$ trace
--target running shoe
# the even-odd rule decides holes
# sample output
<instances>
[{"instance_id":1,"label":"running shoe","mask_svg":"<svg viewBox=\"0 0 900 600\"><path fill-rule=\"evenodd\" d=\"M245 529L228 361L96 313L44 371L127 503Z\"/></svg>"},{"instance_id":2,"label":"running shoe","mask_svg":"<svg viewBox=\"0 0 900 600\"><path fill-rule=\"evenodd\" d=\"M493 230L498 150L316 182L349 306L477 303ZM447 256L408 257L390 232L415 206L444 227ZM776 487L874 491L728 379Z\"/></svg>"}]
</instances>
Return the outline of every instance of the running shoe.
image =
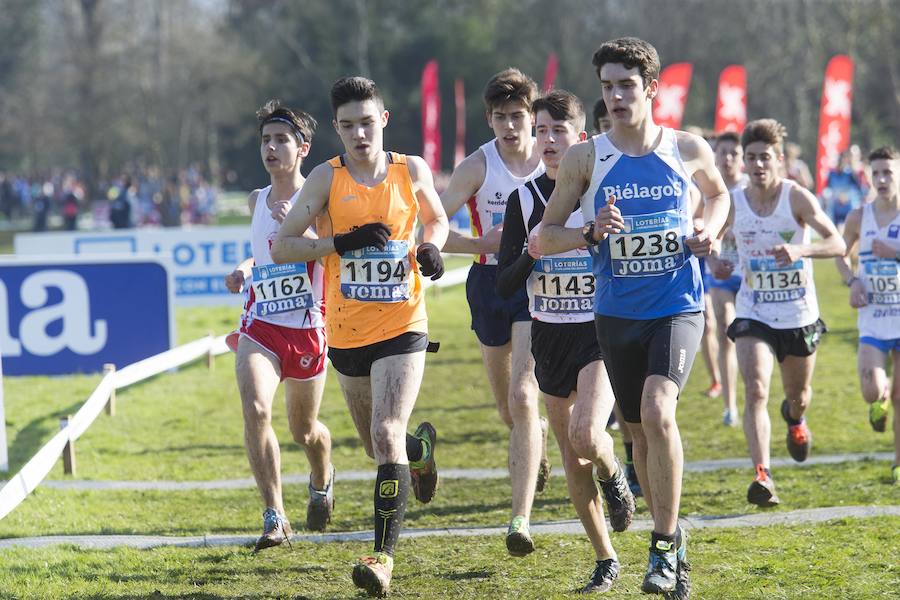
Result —
<instances>
[{"instance_id":1,"label":"running shoe","mask_svg":"<svg viewBox=\"0 0 900 600\"><path fill-rule=\"evenodd\" d=\"M680 535L676 534L677 554L678 565L676 571L676 583L673 591L665 595L666 600L686 600L690 597L691 585L689 573L692 568L686 559L687 533L679 524L678 529ZM677 542L680 537L680 543Z\"/></svg>"},{"instance_id":2,"label":"running shoe","mask_svg":"<svg viewBox=\"0 0 900 600\"><path fill-rule=\"evenodd\" d=\"M721 383L717 382L713 382L710 386L705 393L707 397L713 399L718 398L721 394L723 390Z\"/></svg>"},{"instance_id":3,"label":"running shoe","mask_svg":"<svg viewBox=\"0 0 900 600\"><path fill-rule=\"evenodd\" d=\"M805 417L801 418L800 423L793 425L790 423L791 419L789 413L789 408L788 401L784 400L781 406L781 413L783 418L788 425L788 429L786 443L788 451L792 458L797 462L802 462L806 460L810 452L812 440L812 435L810 430L807 425Z\"/></svg>"},{"instance_id":4,"label":"running shoe","mask_svg":"<svg viewBox=\"0 0 900 600\"><path fill-rule=\"evenodd\" d=\"M290 538L293 533L289 522L285 516L278 513L272 508L267 508L263 514L263 533L257 541L255 545L254 552L259 552L260 550L279 545L286 541L290 544Z\"/></svg>"},{"instance_id":5,"label":"running shoe","mask_svg":"<svg viewBox=\"0 0 900 600\"><path fill-rule=\"evenodd\" d=\"M506 538L506 545L510 555L518 557L522 557L533 552L535 548L534 543L529 531L528 520L523 516L520 515L513 518L509 526Z\"/></svg>"},{"instance_id":6,"label":"running shoe","mask_svg":"<svg viewBox=\"0 0 900 600\"><path fill-rule=\"evenodd\" d=\"M361 557L353 568L352 579L357 588L364 589L369 596L376 597L384 597L388 594L391 581L393 565L393 557L383 552L379 552L374 555Z\"/></svg>"},{"instance_id":7,"label":"running shoe","mask_svg":"<svg viewBox=\"0 0 900 600\"><path fill-rule=\"evenodd\" d=\"M618 577L620 569L620 563L614 558L596 561L596 566L588 582L578 593L584 594L593 593L602 593L610 590L612 586Z\"/></svg>"},{"instance_id":8,"label":"running shoe","mask_svg":"<svg viewBox=\"0 0 900 600\"><path fill-rule=\"evenodd\" d=\"M625 463L625 472L629 487L634 497L642 497L643 495L637 475L633 463Z\"/></svg>"},{"instance_id":9,"label":"running shoe","mask_svg":"<svg viewBox=\"0 0 900 600\"><path fill-rule=\"evenodd\" d=\"M539 466L536 483L536 492L541 493L545 490L551 475L551 465L547 456L547 448L549 424L546 418L540 416L540 423L542 438L542 454Z\"/></svg>"},{"instance_id":10,"label":"running shoe","mask_svg":"<svg viewBox=\"0 0 900 600\"><path fill-rule=\"evenodd\" d=\"M330 470L330 477L324 489L320 490L315 489L311 482L312 477L310 475L310 482L308 486L309 494L309 498L307 510L307 530L324 532L328 523L330 523L335 504L334 492L333 485L335 477L335 469L332 463Z\"/></svg>"},{"instance_id":11,"label":"running shoe","mask_svg":"<svg viewBox=\"0 0 900 600\"><path fill-rule=\"evenodd\" d=\"M872 428L876 432L885 432L890 403L890 398L886 398L881 401L872 402L869 407L869 422Z\"/></svg>"},{"instance_id":12,"label":"running shoe","mask_svg":"<svg viewBox=\"0 0 900 600\"><path fill-rule=\"evenodd\" d=\"M900 484L900 465L894 465L892 468L892 484L896 485Z\"/></svg>"},{"instance_id":13,"label":"running shoe","mask_svg":"<svg viewBox=\"0 0 900 600\"><path fill-rule=\"evenodd\" d=\"M425 421L420 424L412 435L423 442L423 458L419 461L410 463L410 471L411 483L415 498L422 503L429 503L433 498L440 481L435 460L435 453L437 437L436 430L430 422Z\"/></svg>"},{"instance_id":14,"label":"running shoe","mask_svg":"<svg viewBox=\"0 0 900 600\"><path fill-rule=\"evenodd\" d=\"M749 503L765 508L772 507L778 505L780 501L776 494L774 482L762 464L756 466L756 478L749 487L747 493L747 499Z\"/></svg>"},{"instance_id":15,"label":"running shoe","mask_svg":"<svg viewBox=\"0 0 900 600\"><path fill-rule=\"evenodd\" d=\"M658 540L655 545L651 546L649 553L648 567L641 588L644 593L667 594L674 591L677 583L677 574L678 558L675 543Z\"/></svg>"},{"instance_id":16,"label":"running shoe","mask_svg":"<svg viewBox=\"0 0 900 600\"><path fill-rule=\"evenodd\" d=\"M598 483L605 499L612 529L617 532L623 532L630 526L635 510L635 501L623 469L616 460L616 472L609 480L605 481L598 479Z\"/></svg>"},{"instance_id":17,"label":"running shoe","mask_svg":"<svg viewBox=\"0 0 900 600\"><path fill-rule=\"evenodd\" d=\"M729 409L725 409L723 413L722 420L723 425L729 427L736 427L739 423L739 419L737 411Z\"/></svg>"}]
</instances>

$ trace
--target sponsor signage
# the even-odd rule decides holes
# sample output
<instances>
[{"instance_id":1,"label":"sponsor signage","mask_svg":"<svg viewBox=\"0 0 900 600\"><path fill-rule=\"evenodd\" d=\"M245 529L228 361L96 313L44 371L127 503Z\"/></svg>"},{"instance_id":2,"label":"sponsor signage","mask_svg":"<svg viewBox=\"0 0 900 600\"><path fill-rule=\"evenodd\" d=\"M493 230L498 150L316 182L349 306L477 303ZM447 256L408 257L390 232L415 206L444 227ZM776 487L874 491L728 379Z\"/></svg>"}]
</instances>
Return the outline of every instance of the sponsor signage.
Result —
<instances>
[{"instance_id":1,"label":"sponsor signage","mask_svg":"<svg viewBox=\"0 0 900 600\"><path fill-rule=\"evenodd\" d=\"M87 257L77 258L45 256L24 258L0 258L0 353L3 357L3 369L6 375L55 375L100 372L105 362L123 366L170 349L174 340L174 324L172 278L167 263L156 257Z\"/></svg>"},{"instance_id":2,"label":"sponsor signage","mask_svg":"<svg viewBox=\"0 0 900 600\"><path fill-rule=\"evenodd\" d=\"M19 234L15 236L14 247L17 255L49 254L84 256L103 254L122 256L145 254L171 258L176 304L181 305L212 305L241 303L241 295L229 293L224 284L224 276L231 272L238 263L252 255L249 226L238 226L119 230L103 232L56 232Z\"/></svg>"}]
</instances>

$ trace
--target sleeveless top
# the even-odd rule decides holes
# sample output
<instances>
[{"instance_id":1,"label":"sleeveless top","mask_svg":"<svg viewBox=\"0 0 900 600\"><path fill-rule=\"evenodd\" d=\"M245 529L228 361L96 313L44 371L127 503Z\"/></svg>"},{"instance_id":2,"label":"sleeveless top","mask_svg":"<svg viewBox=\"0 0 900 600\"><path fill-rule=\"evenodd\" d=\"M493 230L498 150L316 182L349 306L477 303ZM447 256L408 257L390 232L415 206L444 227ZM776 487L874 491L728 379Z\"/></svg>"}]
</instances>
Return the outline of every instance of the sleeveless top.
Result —
<instances>
[{"instance_id":1,"label":"sleeveless top","mask_svg":"<svg viewBox=\"0 0 900 600\"><path fill-rule=\"evenodd\" d=\"M663 127L660 142L652 152L638 157L625 155L612 144L605 133L593 137L595 157L590 186L580 199L585 221L594 220L597 211L614 196L626 226L622 232L610 235L598 245L592 247L596 285L594 310L597 314L627 319L648 320L677 314L704 310L702 276L699 263L684 243L685 238L693 233L689 190L691 179L680 157L675 130Z\"/></svg>"},{"instance_id":2,"label":"sleeveless top","mask_svg":"<svg viewBox=\"0 0 900 600\"><path fill-rule=\"evenodd\" d=\"M255 319L279 326L296 329L319 328L324 326L324 271L322 265L315 260L302 263L274 264L270 252L271 246L280 228L280 224L273 218L267 202L271 190L269 186L259 191L251 221L251 247L255 265L250 278L244 288L244 313L242 317L242 325L248 328ZM293 206L299 195L299 189L288 202Z\"/></svg>"},{"instance_id":3,"label":"sleeveless top","mask_svg":"<svg viewBox=\"0 0 900 600\"><path fill-rule=\"evenodd\" d=\"M374 222L383 222L392 230L386 247L382 250L371 247L346 252L343 256L333 253L324 258L328 306L327 335L329 346L340 349L357 348L394 338L406 332L427 332L427 319L423 288L415 257L415 225L418 214L418 205L405 155L387 152L387 174L382 181L371 187L357 183L351 175L342 155L328 161L333 171L326 218L320 219L320 236L326 237L349 232L355 227Z\"/></svg>"},{"instance_id":4,"label":"sleeveless top","mask_svg":"<svg viewBox=\"0 0 900 600\"><path fill-rule=\"evenodd\" d=\"M541 161L531 173L522 177L515 176L509 171L496 148L495 138L479 147L485 158L485 175L483 183L475 195L467 201L473 236L482 236L489 230L503 221L507 199L511 192L528 181L544 173L546 169ZM497 265L497 257L493 254L475 256L479 264Z\"/></svg>"},{"instance_id":5,"label":"sleeveless top","mask_svg":"<svg viewBox=\"0 0 900 600\"><path fill-rule=\"evenodd\" d=\"M757 320L775 329L790 329L803 327L814 323L819 316L811 258L803 258L787 266L779 266L772 255L774 247L783 244L809 244L811 233L809 227L798 224L791 209L790 194L795 183L783 178L779 196L771 216L760 217L750 208L746 195L746 189L736 190L733 195L735 208L732 229L736 240L743 278L742 284L736 298L736 317Z\"/></svg>"},{"instance_id":6,"label":"sleeveless top","mask_svg":"<svg viewBox=\"0 0 900 600\"><path fill-rule=\"evenodd\" d=\"M544 256L536 262L526 284L530 313L533 319L549 323L581 323L593 321L593 296L595 289L594 276L592 270L592 258L587 248L579 248L558 254ZM542 215L548 201L533 180L517 189L526 236L530 235L529 223L540 221L534 214ZM584 221L580 211L572 211L564 226L581 229ZM505 226L512 227L518 225L510 223Z\"/></svg>"},{"instance_id":7,"label":"sleeveless top","mask_svg":"<svg viewBox=\"0 0 900 600\"><path fill-rule=\"evenodd\" d=\"M900 277L898 277L898 263L894 258L885 259L872 255L872 243L875 239L892 240L896 244L900 235L900 214L882 228L878 226L875 216L875 202L863 206L860 230L858 277L864 283L868 304L858 309L858 325L860 336L886 340L900 338Z\"/></svg>"}]
</instances>

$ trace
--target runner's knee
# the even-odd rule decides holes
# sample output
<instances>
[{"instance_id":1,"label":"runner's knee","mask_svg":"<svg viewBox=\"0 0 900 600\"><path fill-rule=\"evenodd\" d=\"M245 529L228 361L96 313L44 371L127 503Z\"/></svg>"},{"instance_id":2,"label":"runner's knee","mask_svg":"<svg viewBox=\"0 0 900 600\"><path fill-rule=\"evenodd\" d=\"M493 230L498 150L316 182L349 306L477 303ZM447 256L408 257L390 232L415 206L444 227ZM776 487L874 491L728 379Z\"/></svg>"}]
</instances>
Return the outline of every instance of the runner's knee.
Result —
<instances>
[{"instance_id":1,"label":"runner's knee","mask_svg":"<svg viewBox=\"0 0 900 600\"><path fill-rule=\"evenodd\" d=\"M588 426L577 428L570 427L569 434L570 442L577 455L593 462L612 453L613 440L605 430L605 424L593 423Z\"/></svg>"},{"instance_id":2,"label":"runner's knee","mask_svg":"<svg viewBox=\"0 0 900 600\"><path fill-rule=\"evenodd\" d=\"M371 429L372 445L375 456L398 456L405 453L405 432L402 425L399 421L389 420L373 423Z\"/></svg>"}]
</instances>

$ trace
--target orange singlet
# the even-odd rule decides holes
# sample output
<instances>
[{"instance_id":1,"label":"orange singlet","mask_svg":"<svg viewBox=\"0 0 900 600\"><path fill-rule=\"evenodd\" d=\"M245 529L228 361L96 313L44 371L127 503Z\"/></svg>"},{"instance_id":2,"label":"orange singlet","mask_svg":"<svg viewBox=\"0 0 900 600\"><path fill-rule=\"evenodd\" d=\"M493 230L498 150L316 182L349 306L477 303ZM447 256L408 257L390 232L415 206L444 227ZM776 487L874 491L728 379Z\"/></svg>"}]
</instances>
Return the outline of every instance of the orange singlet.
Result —
<instances>
[{"instance_id":1,"label":"orange singlet","mask_svg":"<svg viewBox=\"0 0 900 600\"><path fill-rule=\"evenodd\" d=\"M418 207L405 155L387 152L388 170L383 181L372 187L357 183L351 175L342 155L329 160L333 173L326 218L321 218L318 227L321 237L350 232L353 228L369 223L382 222L392 230L388 246L381 252L372 247L346 252L343 256L333 253L325 257L326 304L327 308L326 328L329 347L343 349L357 348L394 338L406 332L427 332L427 317L421 280L415 258L414 228L418 213Z\"/></svg>"}]
</instances>

